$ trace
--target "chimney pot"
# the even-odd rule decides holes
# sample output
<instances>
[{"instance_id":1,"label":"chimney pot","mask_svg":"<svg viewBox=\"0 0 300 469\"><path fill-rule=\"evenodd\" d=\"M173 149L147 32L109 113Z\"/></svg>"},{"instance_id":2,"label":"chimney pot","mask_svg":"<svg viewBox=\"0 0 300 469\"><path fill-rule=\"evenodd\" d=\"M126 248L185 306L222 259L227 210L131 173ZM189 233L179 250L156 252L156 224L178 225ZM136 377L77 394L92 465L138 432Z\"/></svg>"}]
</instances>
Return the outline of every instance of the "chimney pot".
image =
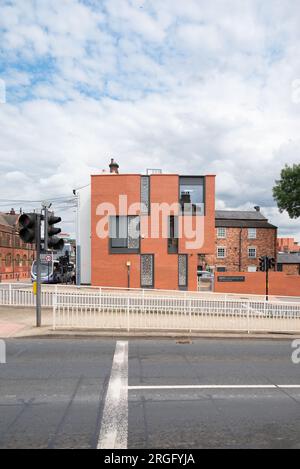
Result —
<instances>
[{"instance_id":1,"label":"chimney pot","mask_svg":"<svg viewBox=\"0 0 300 469\"><path fill-rule=\"evenodd\" d=\"M119 165L115 162L114 158L111 158L111 162L109 166L110 170L110 173L113 174L118 174L119 172Z\"/></svg>"}]
</instances>

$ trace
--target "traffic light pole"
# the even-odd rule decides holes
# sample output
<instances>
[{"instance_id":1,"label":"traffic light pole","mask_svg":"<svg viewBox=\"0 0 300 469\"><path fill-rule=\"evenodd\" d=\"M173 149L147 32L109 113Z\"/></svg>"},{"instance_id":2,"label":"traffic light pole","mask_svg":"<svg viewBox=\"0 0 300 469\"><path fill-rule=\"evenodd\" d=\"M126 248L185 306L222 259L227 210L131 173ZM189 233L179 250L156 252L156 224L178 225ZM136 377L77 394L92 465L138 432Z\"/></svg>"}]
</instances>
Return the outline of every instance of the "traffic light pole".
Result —
<instances>
[{"instance_id":1,"label":"traffic light pole","mask_svg":"<svg viewBox=\"0 0 300 469\"><path fill-rule=\"evenodd\" d=\"M36 307L36 325L37 327L41 327L41 220L42 218L40 214L37 214L36 233L36 237L37 267L37 284Z\"/></svg>"},{"instance_id":2,"label":"traffic light pole","mask_svg":"<svg viewBox=\"0 0 300 469\"><path fill-rule=\"evenodd\" d=\"M266 272L266 301L270 300L269 299L269 268L267 265Z\"/></svg>"}]
</instances>

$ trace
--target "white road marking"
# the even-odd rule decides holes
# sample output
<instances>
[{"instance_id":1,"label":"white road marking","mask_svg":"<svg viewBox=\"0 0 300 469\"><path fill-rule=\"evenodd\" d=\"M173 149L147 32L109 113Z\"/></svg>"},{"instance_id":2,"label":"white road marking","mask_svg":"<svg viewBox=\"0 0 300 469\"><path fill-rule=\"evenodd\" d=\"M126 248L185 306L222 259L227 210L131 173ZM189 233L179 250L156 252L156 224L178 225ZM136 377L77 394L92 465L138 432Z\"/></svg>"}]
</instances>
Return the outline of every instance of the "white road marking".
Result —
<instances>
[{"instance_id":1,"label":"white road marking","mask_svg":"<svg viewBox=\"0 0 300 469\"><path fill-rule=\"evenodd\" d=\"M179 389L177 390L184 389L204 389L202 390L211 389L279 389L277 388L284 389L300 389L300 385L275 385L269 384L271 385L167 385L131 386L128 387L129 390L166 390Z\"/></svg>"},{"instance_id":2,"label":"white road marking","mask_svg":"<svg viewBox=\"0 0 300 469\"><path fill-rule=\"evenodd\" d=\"M107 394L105 402L100 433L97 449L127 449L128 437L128 342L118 341L116 347Z\"/></svg>"}]
</instances>

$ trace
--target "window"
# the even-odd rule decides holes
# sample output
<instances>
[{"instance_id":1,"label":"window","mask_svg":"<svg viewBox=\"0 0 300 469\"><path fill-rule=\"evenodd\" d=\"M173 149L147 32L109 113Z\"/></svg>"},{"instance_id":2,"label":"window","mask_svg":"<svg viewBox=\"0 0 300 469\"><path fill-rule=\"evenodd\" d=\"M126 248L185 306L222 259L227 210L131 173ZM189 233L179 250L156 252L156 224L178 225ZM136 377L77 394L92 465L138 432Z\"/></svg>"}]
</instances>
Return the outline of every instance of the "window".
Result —
<instances>
[{"instance_id":1,"label":"window","mask_svg":"<svg viewBox=\"0 0 300 469\"><path fill-rule=\"evenodd\" d=\"M217 237L220 239L225 239L226 237L226 228L222 227L218 227L217 230Z\"/></svg>"},{"instance_id":2,"label":"window","mask_svg":"<svg viewBox=\"0 0 300 469\"><path fill-rule=\"evenodd\" d=\"M257 256L256 252L256 248L254 247L249 247L248 250L248 257L251 258L256 258Z\"/></svg>"},{"instance_id":3,"label":"window","mask_svg":"<svg viewBox=\"0 0 300 469\"><path fill-rule=\"evenodd\" d=\"M257 266L255 265L252 265L248 266L248 272L252 272L252 273L257 271Z\"/></svg>"},{"instance_id":4,"label":"window","mask_svg":"<svg viewBox=\"0 0 300 469\"><path fill-rule=\"evenodd\" d=\"M248 239L256 239L257 235L257 233L256 228L249 228L248 231Z\"/></svg>"},{"instance_id":5,"label":"window","mask_svg":"<svg viewBox=\"0 0 300 469\"><path fill-rule=\"evenodd\" d=\"M168 253L171 254L175 253L176 255L178 252L178 217L173 216L169 216L169 220L168 245Z\"/></svg>"},{"instance_id":6,"label":"window","mask_svg":"<svg viewBox=\"0 0 300 469\"><path fill-rule=\"evenodd\" d=\"M283 272L283 264L279 263L277 265L277 271L279 272Z\"/></svg>"},{"instance_id":7,"label":"window","mask_svg":"<svg viewBox=\"0 0 300 469\"><path fill-rule=\"evenodd\" d=\"M224 247L217 247L217 257L220 258L225 258L226 256L226 248Z\"/></svg>"},{"instance_id":8,"label":"window","mask_svg":"<svg viewBox=\"0 0 300 469\"><path fill-rule=\"evenodd\" d=\"M204 215L204 177L179 177L180 191L180 202L182 209L183 213L190 214Z\"/></svg>"},{"instance_id":9,"label":"window","mask_svg":"<svg viewBox=\"0 0 300 469\"><path fill-rule=\"evenodd\" d=\"M222 266L218 266L220 267L217 267L217 272L226 272L226 267Z\"/></svg>"},{"instance_id":10,"label":"window","mask_svg":"<svg viewBox=\"0 0 300 469\"><path fill-rule=\"evenodd\" d=\"M188 255L186 254L181 254L179 255L178 256L178 280L179 288L182 289L186 289L188 285Z\"/></svg>"},{"instance_id":11,"label":"window","mask_svg":"<svg viewBox=\"0 0 300 469\"><path fill-rule=\"evenodd\" d=\"M148 176L141 176L141 213L146 215L150 214L150 177Z\"/></svg>"},{"instance_id":12,"label":"window","mask_svg":"<svg viewBox=\"0 0 300 469\"><path fill-rule=\"evenodd\" d=\"M20 255L17 255L15 259L15 262L16 266L20 266L21 264L21 262Z\"/></svg>"},{"instance_id":13,"label":"window","mask_svg":"<svg viewBox=\"0 0 300 469\"><path fill-rule=\"evenodd\" d=\"M12 258L11 254L7 254L9 255L6 255L5 261L6 267L10 267L12 262Z\"/></svg>"},{"instance_id":14,"label":"window","mask_svg":"<svg viewBox=\"0 0 300 469\"><path fill-rule=\"evenodd\" d=\"M154 288L154 255L152 254L142 254L141 257L141 288Z\"/></svg>"},{"instance_id":15,"label":"window","mask_svg":"<svg viewBox=\"0 0 300 469\"><path fill-rule=\"evenodd\" d=\"M138 216L111 216L109 225L110 233L110 249L112 253L138 253L140 246L140 221Z\"/></svg>"}]
</instances>

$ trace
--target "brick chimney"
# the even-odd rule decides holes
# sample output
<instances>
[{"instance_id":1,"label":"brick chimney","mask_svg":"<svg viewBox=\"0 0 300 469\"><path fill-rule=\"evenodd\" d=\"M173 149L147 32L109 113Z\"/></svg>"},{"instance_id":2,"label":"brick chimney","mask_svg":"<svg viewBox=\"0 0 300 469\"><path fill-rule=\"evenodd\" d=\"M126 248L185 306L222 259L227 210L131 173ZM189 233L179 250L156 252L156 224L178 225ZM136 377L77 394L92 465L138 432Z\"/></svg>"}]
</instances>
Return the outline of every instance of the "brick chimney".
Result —
<instances>
[{"instance_id":1,"label":"brick chimney","mask_svg":"<svg viewBox=\"0 0 300 469\"><path fill-rule=\"evenodd\" d=\"M115 162L113 158L111 160L110 166L109 164L110 172L112 174L118 174L119 172L119 165Z\"/></svg>"}]
</instances>

